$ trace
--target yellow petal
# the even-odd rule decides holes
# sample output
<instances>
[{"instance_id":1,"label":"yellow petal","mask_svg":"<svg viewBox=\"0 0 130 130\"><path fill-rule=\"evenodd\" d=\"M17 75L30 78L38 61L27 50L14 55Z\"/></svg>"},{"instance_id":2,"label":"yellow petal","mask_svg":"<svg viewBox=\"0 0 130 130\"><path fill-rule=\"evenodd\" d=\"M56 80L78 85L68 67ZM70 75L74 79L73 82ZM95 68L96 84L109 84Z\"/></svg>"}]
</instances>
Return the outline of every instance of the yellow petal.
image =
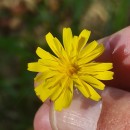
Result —
<instances>
[{"instance_id":1,"label":"yellow petal","mask_svg":"<svg viewBox=\"0 0 130 130\"><path fill-rule=\"evenodd\" d=\"M73 38L71 29L69 28L64 28L63 31L63 41L64 47L68 54L70 54L72 47L71 46L72 38Z\"/></svg>"},{"instance_id":2,"label":"yellow petal","mask_svg":"<svg viewBox=\"0 0 130 130\"><path fill-rule=\"evenodd\" d=\"M63 74L58 73L58 74L54 76L51 78L47 79L45 84L48 89L50 89L54 87L59 83L60 83L60 80L62 80L64 76Z\"/></svg>"},{"instance_id":3,"label":"yellow petal","mask_svg":"<svg viewBox=\"0 0 130 130\"><path fill-rule=\"evenodd\" d=\"M28 63L28 69L29 71L38 72L44 72L48 70L48 68L39 64L38 62L31 62L33 63Z\"/></svg>"},{"instance_id":4,"label":"yellow petal","mask_svg":"<svg viewBox=\"0 0 130 130\"><path fill-rule=\"evenodd\" d=\"M70 57L76 57L76 56L78 53L78 36L74 36L72 40L72 44L71 42L72 46L71 45L72 48L70 53Z\"/></svg>"},{"instance_id":5,"label":"yellow petal","mask_svg":"<svg viewBox=\"0 0 130 130\"><path fill-rule=\"evenodd\" d=\"M92 95L90 95L90 91L88 91L88 87L87 89L85 85L83 86L79 85L75 85L75 87L77 87L80 92L87 98L88 98Z\"/></svg>"},{"instance_id":6,"label":"yellow petal","mask_svg":"<svg viewBox=\"0 0 130 130\"><path fill-rule=\"evenodd\" d=\"M81 68L79 72L82 73L86 74L84 73L89 74L96 74L98 72L102 71L106 71L112 69L113 67L112 63L100 63L96 62L92 62L90 63L89 63L85 65Z\"/></svg>"},{"instance_id":7,"label":"yellow petal","mask_svg":"<svg viewBox=\"0 0 130 130\"><path fill-rule=\"evenodd\" d=\"M68 90L66 90L63 94L62 92L59 98L58 96L58 99L54 102L54 106L55 110L61 111L62 109L68 107L70 104L72 100L73 94Z\"/></svg>"},{"instance_id":8,"label":"yellow petal","mask_svg":"<svg viewBox=\"0 0 130 130\"><path fill-rule=\"evenodd\" d=\"M57 88L54 92L53 94L52 92L52 95L50 97L51 100L54 101L59 97L63 89L63 86L62 88L60 84L57 84L58 87Z\"/></svg>"},{"instance_id":9,"label":"yellow petal","mask_svg":"<svg viewBox=\"0 0 130 130\"><path fill-rule=\"evenodd\" d=\"M43 83L36 87L35 88L36 95L40 97L40 98L43 102L53 94L58 88L57 89L58 85L57 85L59 81L63 78L63 75L58 75L52 78L49 78L49 79L43 82Z\"/></svg>"},{"instance_id":10,"label":"yellow petal","mask_svg":"<svg viewBox=\"0 0 130 130\"><path fill-rule=\"evenodd\" d=\"M39 47L38 47L36 51L37 55L41 58L43 59L56 60L57 58L52 55L48 52Z\"/></svg>"},{"instance_id":11,"label":"yellow petal","mask_svg":"<svg viewBox=\"0 0 130 130\"><path fill-rule=\"evenodd\" d=\"M79 58L83 58L84 56L89 54L91 52L97 47L98 43L95 41L90 42L92 43L86 44L88 45L84 48L83 49L80 53Z\"/></svg>"},{"instance_id":12,"label":"yellow petal","mask_svg":"<svg viewBox=\"0 0 130 130\"><path fill-rule=\"evenodd\" d=\"M51 95L51 100L53 101L57 99L60 95L61 94L64 87L65 87L66 81L67 83L68 78L64 77L63 80L61 80L58 84L59 88Z\"/></svg>"},{"instance_id":13,"label":"yellow petal","mask_svg":"<svg viewBox=\"0 0 130 130\"><path fill-rule=\"evenodd\" d=\"M98 89L103 90L105 86L102 82L93 77L89 75L84 75L86 76L80 76L81 79L92 86Z\"/></svg>"},{"instance_id":14,"label":"yellow petal","mask_svg":"<svg viewBox=\"0 0 130 130\"><path fill-rule=\"evenodd\" d=\"M43 86L44 84L43 83L38 86L34 88L36 89L34 89L36 94L43 102L44 102L48 97L49 99L50 93L51 95L50 90Z\"/></svg>"},{"instance_id":15,"label":"yellow petal","mask_svg":"<svg viewBox=\"0 0 130 130\"><path fill-rule=\"evenodd\" d=\"M89 84L85 83L86 87L88 88L91 95L89 98L91 98L93 100L98 101L102 98L101 97Z\"/></svg>"},{"instance_id":16,"label":"yellow petal","mask_svg":"<svg viewBox=\"0 0 130 130\"><path fill-rule=\"evenodd\" d=\"M91 32L85 29L80 33L78 41L78 52L82 50L86 44L89 38Z\"/></svg>"},{"instance_id":17,"label":"yellow petal","mask_svg":"<svg viewBox=\"0 0 130 130\"><path fill-rule=\"evenodd\" d=\"M46 59L39 59L38 62L40 64L43 66L55 68L53 67L57 67L55 69L59 66L59 63L55 61Z\"/></svg>"},{"instance_id":18,"label":"yellow petal","mask_svg":"<svg viewBox=\"0 0 130 130\"><path fill-rule=\"evenodd\" d=\"M69 107L70 104L72 100L73 95L73 91L72 93L69 89L67 89L64 95L63 108L65 108Z\"/></svg>"},{"instance_id":19,"label":"yellow petal","mask_svg":"<svg viewBox=\"0 0 130 130\"><path fill-rule=\"evenodd\" d=\"M68 85L71 85L67 87L69 87L69 90L66 86L60 96L58 97L54 104L55 111L56 110L61 111L62 109L68 107L70 104L72 100L73 94L73 83L72 82L69 84L68 83L64 86Z\"/></svg>"},{"instance_id":20,"label":"yellow petal","mask_svg":"<svg viewBox=\"0 0 130 130\"><path fill-rule=\"evenodd\" d=\"M114 72L110 71L105 71L103 72L99 72L96 74L92 76L100 80L112 80L113 78Z\"/></svg>"},{"instance_id":21,"label":"yellow petal","mask_svg":"<svg viewBox=\"0 0 130 130\"><path fill-rule=\"evenodd\" d=\"M85 87L79 86L76 85L76 86L83 95L87 98L91 98L92 99L96 101L98 101L102 98L101 97L90 85L85 82L84 83L83 82L84 86ZM88 97L88 94L90 94L90 96Z\"/></svg>"},{"instance_id":22,"label":"yellow petal","mask_svg":"<svg viewBox=\"0 0 130 130\"><path fill-rule=\"evenodd\" d=\"M35 79L35 82L45 82L46 79L52 78L58 74L56 71L53 71L49 70L42 73L40 73L35 77L34 81Z\"/></svg>"},{"instance_id":23,"label":"yellow petal","mask_svg":"<svg viewBox=\"0 0 130 130\"><path fill-rule=\"evenodd\" d=\"M85 89L83 82L82 84L82 79L81 81L78 77L73 79L76 84L76 86L80 86L77 88L83 93L85 97L89 97L90 95L89 91L87 87Z\"/></svg>"},{"instance_id":24,"label":"yellow petal","mask_svg":"<svg viewBox=\"0 0 130 130\"><path fill-rule=\"evenodd\" d=\"M59 54L59 58L63 60L67 60L64 62L68 61L68 57L66 52L58 39L56 38L54 38L54 41L56 45L60 45L62 46L59 46L60 53Z\"/></svg>"},{"instance_id":25,"label":"yellow petal","mask_svg":"<svg viewBox=\"0 0 130 130\"><path fill-rule=\"evenodd\" d=\"M46 40L49 46L54 53L59 57L60 57L62 52L63 48L60 42L56 40L58 39L54 38L52 34L50 33L49 32L46 36Z\"/></svg>"},{"instance_id":26,"label":"yellow petal","mask_svg":"<svg viewBox=\"0 0 130 130\"><path fill-rule=\"evenodd\" d=\"M72 100L73 94L73 81L71 80L69 81L68 82L68 83L66 87L66 91L64 96L64 100L65 100L63 103L63 107L66 108L69 106Z\"/></svg>"},{"instance_id":27,"label":"yellow petal","mask_svg":"<svg viewBox=\"0 0 130 130\"><path fill-rule=\"evenodd\" d=\"M78 61L78 65L82 65L87 63L93 60L98 57L104 52L104 48L103 44L99 44L94 51L91 52L83 58L79 59Z\"/></svg>"},{"instance_id":28,"label":"yellow petal","mask_svg":"<svg viewBox=\"0 0 130 130\"><path fill-rule=\"evenodd\" d=\"M35 86L37 86L41 84L42 82L43 84L44 79L43 81L44 75L44 73L42 72L40 73L38 73L34 79L35 83Z\"/></svg>"},{"instance_id":29,"label":"yellow petal","mask_svg":"<svg viewBox=\"0 0 130 130\"><path fill-rule=\"evenodd\" d=\"M57 86L52 87L54 88L49 89L47 88L45 83L43 83L38 86L34 88L36 89L34 89L36 94L43 102L49 98L52 94L53 92L54 94L54 90L55 91L58 89Z\"/></svg>"},{"instance_id":30,"label":"yellow petal","mask_svg":"<svg viewBox=\"0 0 130 130\"><path fill-rule=\"evenodd\" d=\"M64 93L61 93L61 94L58 98L54 103L54 109L58 111L61 111L63 108L62 103L65 101L63 99Z\"/></svg>"}]
</instances>

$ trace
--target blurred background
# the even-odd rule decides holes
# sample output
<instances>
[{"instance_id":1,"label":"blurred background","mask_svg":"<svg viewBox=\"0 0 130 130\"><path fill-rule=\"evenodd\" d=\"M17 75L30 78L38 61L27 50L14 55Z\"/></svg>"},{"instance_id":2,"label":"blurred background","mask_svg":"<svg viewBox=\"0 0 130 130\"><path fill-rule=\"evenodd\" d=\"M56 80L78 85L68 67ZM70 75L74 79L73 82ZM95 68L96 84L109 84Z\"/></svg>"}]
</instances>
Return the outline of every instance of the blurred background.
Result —
<instances>
[{"instance_id":1,"label":"blurred background","mask_svg":"<svg viewBox=\"0 0 130 130\"><path fill-rule=\"evenodd\" d=\"M39 46L47 50L48 48L45 41L45 36L49 31L60 39L61 39L62 27L71 27L74 34L78 35L81 30L85 28L91 30L92 34L90 40L96 40L103 37L111 34L129 25L130 25L130 0L0 0L0 130L33 130L33 120L35 113L42 103L35 95L33 88L33 79L36 74L31 72L27 71L27 62L37 61L37 57L35 53L36 48Z\"/></svg>"}]
</instances>

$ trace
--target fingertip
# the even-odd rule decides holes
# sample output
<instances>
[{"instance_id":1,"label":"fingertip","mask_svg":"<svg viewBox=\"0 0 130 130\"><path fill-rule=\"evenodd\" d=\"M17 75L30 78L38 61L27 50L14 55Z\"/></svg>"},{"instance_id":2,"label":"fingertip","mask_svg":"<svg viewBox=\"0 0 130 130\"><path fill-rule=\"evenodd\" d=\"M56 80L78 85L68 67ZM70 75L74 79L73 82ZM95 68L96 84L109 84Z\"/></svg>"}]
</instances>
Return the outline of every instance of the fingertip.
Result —
<instances>
[{"instance_id":1,"label":"fingertip","mask_svg":"<svg viewBox=\"0 0 130 130\"><path fill-rule=\"evenodd\" d=\"M53 109L52 108L51 116L52 126L54 130L87 130L85 129L91 130L95 130L97 126L97 124L100 114L102 106L102 102L101 101L97 102L95 102L91 100L87 99L80 94L75 94L71 104L70 107L65 109L60 112L56 111Z\"/></svg>"},{"instance_id":2,"label":"fingertip","mask_svg":"<svg viewBox=\"0 0 130 130\"><path fill-rule=\"evenodd\" d=\"M52 130L50 123L49 117L50 105L46 103L44 103L39 109L36 114L34 120L34 130Z\"/></svg>"},{"instance_id":3,"label":"fingertip","mask_svg":"<svg viewBox=\"0 0 130 130\"><path fill-rule=\"evenodd\" d=\"M100 40L99 39L99 44L101 41L104 45L106 49L104 53L98 60L99 61L107 62L111 62L113 63L114 79L112 81L108 81L107 84L107 85L112 86L126 90L130 91L130 84L129 80L130 68L130 26L126 28L121 30L118 32L108 37L104 38Z\"/></svg>"},{"instance_id":4,"label":"fingertip","mask_svg":"<svg viewBox=\"0 0 130 130\"><path fill-rule=\"evenodd\" d=\"M128 27L118 32L112 36L111 36L110 40L110 44L112 52L112 61L114 65L114 73L115 71L114 80L114 85L118 88L120 87L121 88L125 90L126 90L130 91L130 84L129 80L130 68L130 27Z\"/></svg>"}]
</instances>

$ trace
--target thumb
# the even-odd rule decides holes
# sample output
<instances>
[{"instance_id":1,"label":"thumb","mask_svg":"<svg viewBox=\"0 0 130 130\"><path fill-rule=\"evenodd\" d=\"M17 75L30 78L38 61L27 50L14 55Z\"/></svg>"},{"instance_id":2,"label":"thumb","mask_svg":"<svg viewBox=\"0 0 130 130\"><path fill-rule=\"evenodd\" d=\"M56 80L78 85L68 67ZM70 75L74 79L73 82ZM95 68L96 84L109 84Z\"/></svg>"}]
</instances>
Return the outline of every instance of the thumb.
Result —
<instances>
[{"instance_id":1,"label":"thumb","mask_svg":"<svg viewBox=\"0 0 130 130\"><path fill-rule=\"evenodd\" d=\"M88 99L86 99L80 95L76 93L74 94L74 98L69 108L64 110L60 112L58 112L53 109L53 104L52 106L50 116L51 125L53 130L99 130L128 130L130 127L130 93L125 91L113 88L109 88L109 86L102 94L102 101L98 102L95 102Z\"/></svg>"},{"instance_id":2,"label":"thumb","mask_svg":"<svg viewBox=\"0 0 130 130\"><path fill-rule=\"evenodd\" d=\"M53 106L52 105L51 117L51 124L54 130L96 130L97 126L97 124L101 111L102 106L102 102L95 102L91 100L85 98L80 94L76 92L74 92L74 97L70 107L67 109L65 109L60 112L54 110Z\"/></svg>"}]
</instances>

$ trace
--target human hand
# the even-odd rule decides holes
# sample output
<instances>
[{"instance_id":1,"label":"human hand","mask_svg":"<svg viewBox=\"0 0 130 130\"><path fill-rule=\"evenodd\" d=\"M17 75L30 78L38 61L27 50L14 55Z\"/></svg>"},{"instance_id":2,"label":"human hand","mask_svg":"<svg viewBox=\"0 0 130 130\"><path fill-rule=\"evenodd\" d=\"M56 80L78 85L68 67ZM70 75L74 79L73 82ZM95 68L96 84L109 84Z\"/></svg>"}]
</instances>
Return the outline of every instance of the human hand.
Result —
<instances>
[{"instance_id":1,"label":"human hand","mask_svg":"<svg viewBox=\"0 0 130 130\"><path fill-rule=\"evenodd\" d=\"M114 78L112 81L106 82L107 86L111 86L110 87L106 87L104 91L102 93L102 101L98 102L90 101L90 100L83 97L75 91L74 98L75 99L73 99L70 107L60 112L54 111L53 106L53 104L49 102L50 101L44 103L40 108L36 114L34 121L34 129L37 130L53 130L51 129L58 130L129 130L130 126L130 91L130 80L130 46L130 27L128 27L108 37L99 40L99 43L103 43L106 48L104 54L97 60L105 62L108 61L113 63L114 67L113 72L114 70ZM124 90L128 90L126 91L122 91Z\"/></svg>"}]
</instances>

